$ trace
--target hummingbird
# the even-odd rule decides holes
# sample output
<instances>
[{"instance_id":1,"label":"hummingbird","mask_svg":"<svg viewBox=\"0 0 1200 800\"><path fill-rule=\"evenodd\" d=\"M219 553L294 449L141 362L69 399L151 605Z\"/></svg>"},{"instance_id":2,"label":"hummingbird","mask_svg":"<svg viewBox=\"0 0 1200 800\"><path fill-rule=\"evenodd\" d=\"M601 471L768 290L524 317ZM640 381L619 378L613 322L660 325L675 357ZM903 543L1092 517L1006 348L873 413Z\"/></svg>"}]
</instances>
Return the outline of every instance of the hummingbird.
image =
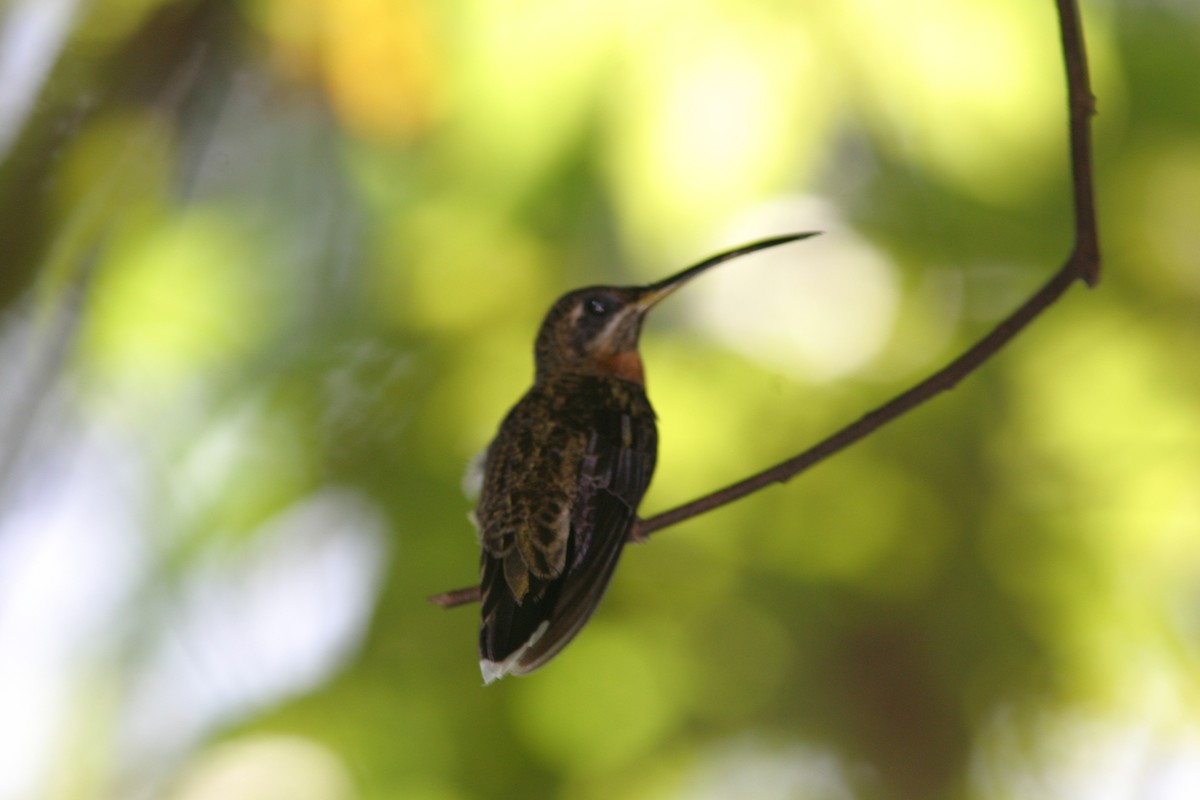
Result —
<instances>
[{"instance_id":1,"label":"hummingbird","mask_svg":"<svg viewBox=\"0 0 1200 800\"><path fill-rule=\"evenodd\" d=\"M645 390L644 368L637 346L643 322L650 309L700 273L738 256L813 236L812 231L764 239L720 253L656 283L634 287L595 286L568 292L551 305L535 340L535 383L507 414L484 455L482 486L474 516L481 542L481 623L479 635L480 666L486 684L508 674L523 675L541 667L564 648L592 615L607 588L625 543L636 535L637 509L653 475L657 453L656 417Z\"/></svg>"}]
</instances>

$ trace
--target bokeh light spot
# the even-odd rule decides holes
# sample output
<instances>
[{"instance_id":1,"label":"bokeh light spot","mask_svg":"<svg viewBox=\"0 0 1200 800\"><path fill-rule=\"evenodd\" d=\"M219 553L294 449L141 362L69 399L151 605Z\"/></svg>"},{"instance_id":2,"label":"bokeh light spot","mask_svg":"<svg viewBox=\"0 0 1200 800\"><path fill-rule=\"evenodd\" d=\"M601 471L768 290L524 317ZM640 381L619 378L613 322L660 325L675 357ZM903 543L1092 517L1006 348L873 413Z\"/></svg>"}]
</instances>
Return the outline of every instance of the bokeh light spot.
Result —
<instances>
[{"instance_id":1,"label":"bokeh light spot","mask_svg":"<svg viewBox=\"0 0 1200 800\"><path fill-rule=\"evenodd\" d=\"M532 749L557 768L585 772L609 768L642 756L668 732L680 713L683 688L679 682L682 676L671 669L670 651L660 643L639 635L633 630L616 628L596 618L572 644L570 655L559 659L534 680L507 679L519 683L513 687L513 728Z\"/></svg>"}]
</instances>

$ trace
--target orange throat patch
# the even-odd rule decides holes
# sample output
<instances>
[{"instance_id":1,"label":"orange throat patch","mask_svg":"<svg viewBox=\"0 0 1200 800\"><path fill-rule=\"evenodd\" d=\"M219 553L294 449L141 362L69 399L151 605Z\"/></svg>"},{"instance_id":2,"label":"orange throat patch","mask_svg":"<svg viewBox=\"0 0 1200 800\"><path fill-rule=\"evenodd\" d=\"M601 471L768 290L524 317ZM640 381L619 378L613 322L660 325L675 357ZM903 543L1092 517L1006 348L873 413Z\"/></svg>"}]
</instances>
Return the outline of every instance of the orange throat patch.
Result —
<instances>
[{"instance_id":1,"label":"orange throat patch","mask_svg":"<svg viewBox=\"0 0 1200 800\"><path fill-rule=\"evenodd\" d=\"M644 373L642 361L637 350L631 350L598 359L603 371L616 377L639 384L644 386Z\"/></svg>"}]
</instances>

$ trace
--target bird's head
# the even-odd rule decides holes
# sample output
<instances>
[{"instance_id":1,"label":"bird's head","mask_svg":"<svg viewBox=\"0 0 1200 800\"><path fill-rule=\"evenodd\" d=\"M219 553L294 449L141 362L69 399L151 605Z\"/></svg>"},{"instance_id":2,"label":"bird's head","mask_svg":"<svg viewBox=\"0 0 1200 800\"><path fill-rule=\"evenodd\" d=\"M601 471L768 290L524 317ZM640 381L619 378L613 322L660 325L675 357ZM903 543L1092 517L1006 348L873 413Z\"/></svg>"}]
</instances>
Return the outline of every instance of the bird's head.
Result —
<instances>
[{"instance_id":1,"label":"bird's head","mask_svg":"<svg viewBox=\"0 0 1200 800\"><path fill-rule=\"evenodd\" d=\"M766 239L720 253L663 280L642 287L618 287L598 286L571 291L557 300L544 319L534 347L538 380L557 374L582 374L621 378L639 383L643 383L643 369L637 347L643 321L650 309L701 272L738 256L816 235L810 232Z\"/></svg>"}]
</instances>

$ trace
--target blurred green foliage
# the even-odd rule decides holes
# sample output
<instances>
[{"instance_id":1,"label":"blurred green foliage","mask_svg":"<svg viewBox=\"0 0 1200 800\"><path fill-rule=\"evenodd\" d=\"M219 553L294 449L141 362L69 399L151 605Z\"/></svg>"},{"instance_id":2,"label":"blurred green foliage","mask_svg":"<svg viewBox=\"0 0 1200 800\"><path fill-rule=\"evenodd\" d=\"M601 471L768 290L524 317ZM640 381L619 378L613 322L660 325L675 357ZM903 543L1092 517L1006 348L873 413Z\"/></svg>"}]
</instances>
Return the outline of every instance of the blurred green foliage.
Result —
<instances>
[{"instance_id":1,"label":"blurred green foliage","mask_svg":"<svg viewBox=\"0 0 1200 800\"><path fill-rule=\"evenodd\" d=\"M683 798L1188 798L1200 796L1200 315L1200 100L1193 75L1200 14L1186 2L1083 4L1098 107L1096 167L1106 273L1098 291L1076 290L964 384L798 479L664 532L628 551L598 616L543 672L482 689L475 653L476 611L432 608L426 596L475 581L478 554L459 477L532 377L531 344L540 316L558 294L581 284L646 282L728 245L773 233L822 228L824 237L731 265L689 287L650 321L643 347L662 440L658 472L642 513L656 513L787 457L911 384L979 336L1057 268L1070 243L1063 81L1053 3L998 0L723 1L135 0L47 3L12 0L0 27L10 53L0 111L0 609L0 741L15 771L0 780L0 798Z\"/></svg>"}]
</instances>

